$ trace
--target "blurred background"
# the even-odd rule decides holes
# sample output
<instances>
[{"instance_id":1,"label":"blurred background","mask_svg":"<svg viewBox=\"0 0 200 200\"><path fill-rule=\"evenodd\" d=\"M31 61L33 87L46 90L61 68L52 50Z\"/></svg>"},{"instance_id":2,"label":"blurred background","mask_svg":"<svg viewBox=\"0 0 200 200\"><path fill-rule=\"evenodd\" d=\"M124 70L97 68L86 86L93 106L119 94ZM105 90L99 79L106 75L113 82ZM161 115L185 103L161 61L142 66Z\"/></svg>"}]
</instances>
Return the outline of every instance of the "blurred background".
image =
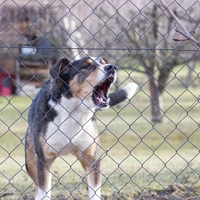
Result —
<instances>
[{"instance_id":1,"label":"blurred background","mask_svg":"<svg viewBox=\"0 0 200 200\"><path fill-rule=\"evenodd\" d=\"M199 166L200 162L199 149L200 120L199 113L199 87L200 83L199 74L200 65L199 60L199 49L188 41L176 42L174 38L183 38L175 30L175 25L173 21L162 8L159 1L155 0L136 1L132 0L105 0L98 1L70 0L66 1L28 0L0 0L0 7L0 164L0 199L33 199L35 188L33 183L26 173L24 159L24 139L27 126L27 112L32 99L42 85L49 77L49 70L56 61L62 57L66 57L72 60L85 56L103 57L117 66L118 74L118 79L112 89L113 91L124 86L130 82L136 82L139 86L138 91L132 99L108 110L97 113L99 132L101 141L102 167L102 199L200 199L200 192ZM53 199L87 199L87 194L82 178L84 174L76 158L69 156L59 158L55 163L52 170L53 182ZM168 5L191 33L196 29L194 37L200 38L199 22L200 18L198 0L168 0Z\"/></svg>"}]
</instances>

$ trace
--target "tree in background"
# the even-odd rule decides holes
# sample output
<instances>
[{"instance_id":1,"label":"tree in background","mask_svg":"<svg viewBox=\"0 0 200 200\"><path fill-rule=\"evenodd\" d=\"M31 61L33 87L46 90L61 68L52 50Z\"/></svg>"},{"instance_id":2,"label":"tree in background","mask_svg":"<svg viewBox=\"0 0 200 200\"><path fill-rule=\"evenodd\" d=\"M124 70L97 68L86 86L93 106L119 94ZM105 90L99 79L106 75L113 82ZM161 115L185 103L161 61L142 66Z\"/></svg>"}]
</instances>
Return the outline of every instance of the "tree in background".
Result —
<instances>
[{"instance_id":1,"label":"tree in background","mask_svg":"<svg viewBox=\"0 0 200 200\"><path fill-rule=\"evenodd\" d=\"M159 9L158 5L153 5L143 12L143 14L132 20L128 28L123 27L123 23L116 19L117 22L120 26L121 30L124 30L124 35L128 43L132 44L130 54L127 56L130 64L132 59L138 59L139 63L137 66L136 71L144 73L148 76L148 80L150 92L151 106L151 114L153 122L158 122L162 121L164 109L163 106L163 92L165 91L165 87L168 81L170 74L175 66L185 63L192 55L182 57L180 52L185 49L184 45L175 47L178 49L175 51L171 50L174 44L168 42L172 35L170 31L174 26L172 20L166 20L162 14L161 10ZM134 16L136 15L132 10L131 15ZM174 8L175 11L178 8Z\"/></svg>"},{"instance_id":2,"label":"tree in background","mask_svg":"<svg viewBox=\"0 0 200 200\"><path fill-rule=\"evenodd\" d=\"M102 26L103 27L95 36L100 43L99 48L105 47L107 54L118 61L123 60L120 65L128 67L133 70L146 74L148 77L148 82L150 91L151 107L151 118L152 122L161 122L164 116L163 99L163 93L167 84L168 84L170 74L177 65L188 63L198 59L198 54L189 50L196 50L195 46L184 43L178 44L171 39L176 36L173 29L175 28L174 23L171 19L167 19L159 5L151 1L144 1L142 5L140 1L140 8L132 3L124 3L120 6L111 8L111 13L108 9L108 6L101 6L95 11L101 20ZM172 1L171 6L174 12L178 14L183 20L185 25L191 30L198 24L194 19L197 11L195 1L187 2L189 1L181 1L182 8L177 2Z\"/></svg>"}]
</instances>

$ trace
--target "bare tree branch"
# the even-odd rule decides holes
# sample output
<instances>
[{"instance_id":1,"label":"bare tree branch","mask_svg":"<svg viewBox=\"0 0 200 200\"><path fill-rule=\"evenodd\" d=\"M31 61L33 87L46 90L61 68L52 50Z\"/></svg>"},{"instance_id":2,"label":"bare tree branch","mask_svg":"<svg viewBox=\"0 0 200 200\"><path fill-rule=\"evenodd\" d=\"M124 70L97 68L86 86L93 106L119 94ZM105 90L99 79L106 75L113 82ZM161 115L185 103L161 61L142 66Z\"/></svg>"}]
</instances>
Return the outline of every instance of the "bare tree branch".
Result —
<instances>
[{"instance_id":1,"label":"bare tree branch","mask_svg":"<svg viewBox=\"0 0 200 200\"><path fill-rule=\"evenodd\" d=\"M160 2L165 9L172 18L176 23L177 30L176 28L175 31L179 33L185 37L186 38L180 39L173 39L176 41L182 41L189 40L194 44L199 47L200 47L200 41L197 41L193 36L193 34L196 32L194 31L191 33L189 33L189 32L181 22L176 16L174 13L165 2L165 0L160 0ZM200 7L200 0L198 0L199 5Z\"/></svg>"}]
</instances>

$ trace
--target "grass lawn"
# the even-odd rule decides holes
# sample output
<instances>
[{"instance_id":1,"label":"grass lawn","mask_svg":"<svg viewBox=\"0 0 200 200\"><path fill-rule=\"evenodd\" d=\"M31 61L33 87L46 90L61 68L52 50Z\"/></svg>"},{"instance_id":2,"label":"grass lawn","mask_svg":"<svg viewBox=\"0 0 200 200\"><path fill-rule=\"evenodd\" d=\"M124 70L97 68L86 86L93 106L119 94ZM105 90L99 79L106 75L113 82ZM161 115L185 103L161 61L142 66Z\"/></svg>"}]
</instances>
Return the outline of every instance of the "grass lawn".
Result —
<instances>
[{"instance_id":1,"label":"grass lawn","mask_svg":"<svg viewBox=\"0 0 200 200\"><path fill-rule=\"evenodd\" d=\"M101 138L102 169L102 195L103 199L145 199L171 196L182 199L189 199L191 195L200 197L200 183L199 179L200 169L199 140L200 128L199 104L192 105L199 97L198 79L187 89L183 86L182 81L186 74L186 69L181 70L177 70L170 78L164 94L164 101L165 115L163 123L158 123L154 124L150 122L150 101L149 97L148 84L144 84L146 77L141 74L128 74L124 72L120 74L120 81L124 84L133 78L142 86L131 102L124 102L119 107L115 107L97 114L100 138ZM30 199L34 196L35 187L32 181L27 175L24 164L24 138L27 125L27 109L31 102L31 97L24 97L15 96L11 97L0 97L0 187L0 199ZM75 199L79 197L83 199L87 199L87 194L82 179L85 174L77 160L71 156L58 158L52 168L53 180L53 199ZM129 80L123 82L127 77Z\"/></svg>"}]
</instances>

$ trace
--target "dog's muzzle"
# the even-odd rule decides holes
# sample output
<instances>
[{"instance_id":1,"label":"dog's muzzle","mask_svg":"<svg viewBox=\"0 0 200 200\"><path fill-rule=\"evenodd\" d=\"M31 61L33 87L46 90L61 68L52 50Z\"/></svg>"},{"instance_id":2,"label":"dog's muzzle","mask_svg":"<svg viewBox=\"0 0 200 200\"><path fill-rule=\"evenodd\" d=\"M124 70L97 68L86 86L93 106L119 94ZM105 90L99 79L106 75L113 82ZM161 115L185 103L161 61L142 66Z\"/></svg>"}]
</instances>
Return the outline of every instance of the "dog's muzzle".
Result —
<instances>
[{"instance_id":1,"label":"dog's muzzle","mask_svg":"<svg viewBox=\"0 0 200 200\"><path fill-rule=\"evenodd\" d=\"M108 97L108 92L110 88L112 83L116 80L116 67L114 65L110 64L109 64L104 67L105 72L105 78L98 84L94 87L94 89L92 97L95 104L98 108L105 108L109 107L109 103L110 99Z\"/></svg>"}]
</instances>

